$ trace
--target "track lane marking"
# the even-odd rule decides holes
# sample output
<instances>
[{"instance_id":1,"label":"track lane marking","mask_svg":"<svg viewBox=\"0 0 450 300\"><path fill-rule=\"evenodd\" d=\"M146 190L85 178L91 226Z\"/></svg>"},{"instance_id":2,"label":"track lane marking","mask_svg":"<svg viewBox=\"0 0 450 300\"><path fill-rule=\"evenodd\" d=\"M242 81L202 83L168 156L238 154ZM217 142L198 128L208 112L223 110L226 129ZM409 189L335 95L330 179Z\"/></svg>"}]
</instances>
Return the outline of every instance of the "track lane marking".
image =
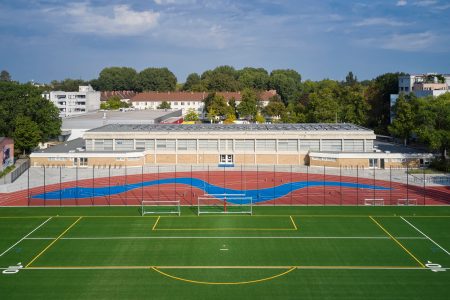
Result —
<instances>
[{"instance_id":1,"label":"track lane marking","mask_svg":"<svg viewBox=\"0 0 450 300\"><path fill-rule=\"evenodd\" d=\"M35 261L46 251L55 243L67 232L76 224L83 218L81 217L80 217L75 221L65 230L55 239L45 248L28 263L25 267L26 268L27 268Z\"/></svg>"},{"instance_id":2,"label":"track lane marking","mask_svg":"<svg viewBox=\"0 0 450 300\"><path fill-rule=\"evenodd\" d=\"M407 253L417 262L419 263L419 264L422 268L426 268L426 266L418 259L404 246L394 237L378 222L371 216L368 217L385 232L390 238L394 241Z\"/></svg>"},{"instance_id":3,"label":"track lane marking","mask_svg":"<svg viewBox=\"0 0 450 300\"><path fill-rule=\"evenodd\" d=\"M2 253L1 252L0 257L7 253L7 252L13 248L22 241L28 238L31 234L37 230L53 218L51 217L49 217L49 218L39 225L26 235L23 237L18 241L7 249Z\"/></svg>"},{"instance_id":4,"label":"track lane marking","mask_svg":"<svg viewBox=\"0 0 450 300\"><path fill-rule=\"evenodd\" d=\"M428 236L411 223L401 216L400 218L412 227L426 238L429 240L438 247L442 250L448 255L450 255L450 253L436 242L433 240Z\"/></svg>"}]
</instances>

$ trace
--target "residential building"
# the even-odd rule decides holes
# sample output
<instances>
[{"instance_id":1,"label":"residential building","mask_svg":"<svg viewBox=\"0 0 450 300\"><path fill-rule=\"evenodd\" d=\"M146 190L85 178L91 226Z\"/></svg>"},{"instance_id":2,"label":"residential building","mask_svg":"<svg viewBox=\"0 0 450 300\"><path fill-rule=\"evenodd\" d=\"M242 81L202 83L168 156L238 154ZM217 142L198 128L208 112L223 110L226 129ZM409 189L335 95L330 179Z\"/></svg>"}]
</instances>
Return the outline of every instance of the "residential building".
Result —
<instances>
[{"instance_id":1,"label":"residential building","mask_svg":"<svg viewBox=\"0 0 450 300\"><path fill-rule=\"evenodd\" d=\"M94 111L98 110L100 107L100 92L96 91L90 86L79 86L79 92L52 91L49 93L42 95L47 99L54 103L60 112L60 117L64 117L83 114Z\"/></svg>"},{"instance_id":2,"label":"residential building","mask_svg":"<svg viewBox=\"0 0 450 300\"><path fill-rule=\"evenodd\" d=\"M181 109L185 115L191 108L199 114L203 114L204 105L204 101L209 94L206 92L143 92L132 97L130 101L135 109L155 109L165 101L169 103L172 109ZM258 96L263 107L269 103L270 98L277 95L276 90L262 91ZM241 102L242 98L241 92L217 92L217 94L224 96L227 102L233 99L235 100L237 105Z\"/></svg>"},{"instance_id":3,"label":"residential building","mask_svg":"<svg viewBox=\"0 0 450 300\"><path fill-rule=\"evenodd\" d=\"M138 93L134 91L102 91L101 93L100 100L101 102L105 102L109 99L113 97L118 97L121 101L129 103L128 102Z\"/></svg>"},{"instance_id":4,"label":"residential building","mask_svg":"<svg viewBox=\"0 0 450 300\"><path fill-rule=\"evenodd\" d=\"M83 166L89 167L158 165L173 164L229 166L240 165L301 165L358 168L379 168L400 167L416 165L431 157L431 154L406 153L393 153L375 148L374 143L376 137L373 131L356 125L344 123L340 124L245 124L235 125L211 124L179 125L166 124L150 125L115 124L93 129L85 132L82 138L30 154L32 166L48 165L72 167Z\"/></svg>"}]
</instances>

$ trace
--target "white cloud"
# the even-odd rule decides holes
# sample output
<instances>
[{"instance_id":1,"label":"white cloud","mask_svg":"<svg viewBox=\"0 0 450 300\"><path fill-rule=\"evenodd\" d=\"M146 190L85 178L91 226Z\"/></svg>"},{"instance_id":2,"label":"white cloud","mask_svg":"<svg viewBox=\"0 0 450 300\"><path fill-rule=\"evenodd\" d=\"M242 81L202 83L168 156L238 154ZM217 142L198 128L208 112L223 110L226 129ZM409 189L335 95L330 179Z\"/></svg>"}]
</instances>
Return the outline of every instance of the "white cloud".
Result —
<instances>
[{"instance_id":1,"label":"white cloud","mask_svg":"<svg viewBox=\"0 0 450 300\"><path fill-rule=\"evenodd\" d=\"M355 24L355 26L404 26L409 24L407 23L390 19L386 18L367 18L362 21Z\"/></svg>"},{"instance_id":2,"label":"white cloud","mask_svg":"<svg viewBox=\"0 0 450 300\"><path fill-rule=\"evenodd\" d=\"M438 3L437 2L436 0L435 0L419 0L421 1L417 1L413 4L417 6L424 7L432 6Z\"/></svg>"},{"instance_id":3,"label":"white cloud","mask_svg":"<svg viewBox=\"0 0 450 300\"><path fill-rule=\"evenodd\" d=\"M101 35L139 35L149 31L158 25L158 21L160 14L151 10L143 11L134 11L127 5L115 5L107 11L93 8L86 3L77 3L69 5L64 14L70 18L67 21L68 27L70 31L84 33L91 33Z\"/></svg>"},{"instance_id":4,"label":"white cloud","mask_svg":"<svg viewBox=\"0 0 450 300\"><path fill-rule=\"evenodd\" d=\"M411 52L434 49L432 50L439 50L434 48L437 40L437 36L434 33L426 31L428 32L417 33L401 34L394 34L390 36L386 37L378 38L373 38L360 40L360 44L361 43L367 46L374 47L391 50L397 50L402 51Z\"/></svg>"},{"instance_id":5,"label":"white cloud","mask_svg":"<svg viewBox=\"0 0 450 300\"><path fill-rule=\"evenodd\" d=\"M405 0L399 0L396 5L397 6L406 6L407 5L407 1Z\"/></svg>"},{"instance_id":6,"label":"white cloud","mask_svg":"<svg viewBox=\"0 0 450 300\"><path fill-rule=\"evenodd\" d=\"M154 0L155 3L159 5L179 5L192 4L196 3L196 0Z\"/></svg>"}]
</instances>

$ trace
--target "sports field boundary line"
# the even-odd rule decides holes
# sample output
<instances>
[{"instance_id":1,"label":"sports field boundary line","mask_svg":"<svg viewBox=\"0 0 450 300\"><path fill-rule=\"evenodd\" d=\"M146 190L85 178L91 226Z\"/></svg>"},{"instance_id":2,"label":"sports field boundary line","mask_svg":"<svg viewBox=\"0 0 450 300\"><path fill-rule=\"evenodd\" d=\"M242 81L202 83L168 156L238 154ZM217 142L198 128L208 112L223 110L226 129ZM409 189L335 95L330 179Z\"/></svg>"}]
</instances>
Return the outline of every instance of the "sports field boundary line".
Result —
<instances>
[{"instance_id":1,"label":"sports field boundary line","mask_svg":"<svg viewBox=\"0 0 450 300\"><path fill-rule=\"evenodd\" d=\"M23 237L18 241L7 249L2 253L0 254L0 258L1 257L5 254L10 250L20 243L20 242L24 240L33 233L45 224L53 218L51 217L49 217L49 218L39 225L26 235Z\"/></svg>"},{"instance_id":2,"label":"sports field boundary line","mask_svg":"<svg viewBox=\"0 0 450 300\"><path fill-rule=\"evenodd\" d=\"M155 222L152 228L152 231L154 231L160 219L160 217L159 215Z\"/></svg>"},{"instance_id":3,"label":"sports field boundary line","mask_svg":"<svg viewBox=\"0 0 450 300\"><path fill-rule=\"evenodd\" d=\"M291 216L289 216L292 223L295 229L295 230L299 230L298 229L295 222L294 221L293 217Z\"/></svg>"},{"instance_id":4,"label":"sports field boundary line","mask_svg":"<svg viewBox=\"0 0 450 300\"><path fill-rule=\"evenodd\" d=\"M408 254L417 262L419 263L419 264L422 268L426 268L424 264L419 260L404 246L394 237L378 222L371 216L368 217L377 225L395 242Z\"/></svg>"},{"instance_id":5,"label":"sports field boundary line","mask_svg":"<svg viewBox=\"0 0 450 300\"><path fill-rule=\"evenodd\" d=\"M144 239L369 239L384 240L391 238L387 236L375 236L371 237L353 236L345 237L347 236L249 236L251 237L243 236L133 236L119 236L113 237L71 237L65 238L63 237L59 240L130 240L137 239L135 240ZM428 238L422 237L397 237L397 239L404 240L425 240ZM25 238L28 240L53 240L53 237L37 237L35 238Z\"/></svg>"},{"instance_id":6,"label":"sports field boundary line","mask_svg":"<svg viewBox=\"0 0 450 300\"><path fill-rule=\"evenodd\" d=\"M426 238L429 240L438 247L442 250L448 255L450 255L450 253L436 242L420 230L419 229L404 218L402 217L400 217L400 218L412 227Z\"/></svg>"},{"instance_id":7,"label":"sports field boundary line","mask_svg":"<svg viewBox=\"0 0 450 300\"><path fill-rule=\"evenodd\" d=\"M430 270L429 268L425 268L413 266L319 266L315 265L307 266L309 265L299 266L169 266L162 265L158 266L41 266L35 267L33 266L25 268L24 270L108 270L115 269L119 270L146 269L156 268L163 269L185 269L189 270L200 269L216 269L220 270L225 269L253 269L257 270L266 269L289 269L289 268L318 270L322 269L329 270ZM441 268L446 270L450 270L450 268Z\"/></svg>"},{"instance_id":8,"label":"sports field boundary line","mask_svg":"<svg viewBox=\"0 0 450 300\"><path fill-rule=\"evenodd\" d=\"M55 239L48 245L37 255L24 267L26 268L28 267L35 261L46 251L55 243L67 232L76 224L83 218L81 217L80 217L76 220L67 228Z\"/></svg>"}]
</instances>

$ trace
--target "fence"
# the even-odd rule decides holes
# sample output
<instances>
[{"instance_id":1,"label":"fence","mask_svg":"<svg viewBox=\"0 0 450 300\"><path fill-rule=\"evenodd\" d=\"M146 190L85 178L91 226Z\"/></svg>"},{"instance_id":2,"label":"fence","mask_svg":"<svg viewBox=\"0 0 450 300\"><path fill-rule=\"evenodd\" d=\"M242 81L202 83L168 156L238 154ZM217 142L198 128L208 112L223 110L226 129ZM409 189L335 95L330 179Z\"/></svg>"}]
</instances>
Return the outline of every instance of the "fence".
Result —
<instances>
[{"instance_id":1,"label":"fence","mask_svg":"<svg viewBox=\"0 0 450 300\"><path fill-rule=\"evenodd\" d=\"M9 173L5 175L1 180L0 178L0 183L5 184L13 183L18 178L26 171L27 171L30 166L30 160L28 159L20 159L15 163L16 167L16 168Z\"/></svg>"},{"instance_id":2,"label":"fence","mask_svg":"<svg viewBox=\"0 0 450 300\"><path fill-rule=\"evenodd\" d=\"M411 175L404 169L354 169L323 167L265 165L251 166L222 167L203 165L180 165L122 167L100 166L92 168L32 167L14 183L12 192L0 194L0 205L51 206L80 205L139 205L142 200L180 200L183 205L196 205L197 197L206 194L236 193L250 195L256 205L364 205L367 199L384 199L384 205L397 205L400 199L415 199L418 205L439 205L450 204L450 188L441 184L447 180L439 180L424 173Z\"/></svg>"}]
</instances>

